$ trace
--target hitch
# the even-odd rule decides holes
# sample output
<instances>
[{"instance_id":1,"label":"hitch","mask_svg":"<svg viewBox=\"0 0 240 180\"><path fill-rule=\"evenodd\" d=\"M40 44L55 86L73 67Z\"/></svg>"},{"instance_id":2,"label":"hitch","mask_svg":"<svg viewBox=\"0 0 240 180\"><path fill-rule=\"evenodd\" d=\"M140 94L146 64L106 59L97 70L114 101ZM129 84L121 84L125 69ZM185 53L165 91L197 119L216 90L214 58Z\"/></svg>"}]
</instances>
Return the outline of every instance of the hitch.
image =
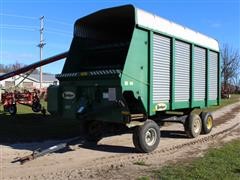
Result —
<instances>
[{"instance_id":1,"label":"hitch","mask_svg":"<svg viewBox=\"0 0 240 180\"><path fill-rule=\"evenodd\" d=\"M58 144L50 147L46 149L42 150L39 148L35 150L29 155L22 157L18 157L14 159L11 163L21 162L20 163L21 165L28 161L33 160L39 157L55 152L65 148L69 147L70 143L74 143L73 142L80 139L80 137L77 137L73 138L67 142Z\"/></svg>"}]
</instances>

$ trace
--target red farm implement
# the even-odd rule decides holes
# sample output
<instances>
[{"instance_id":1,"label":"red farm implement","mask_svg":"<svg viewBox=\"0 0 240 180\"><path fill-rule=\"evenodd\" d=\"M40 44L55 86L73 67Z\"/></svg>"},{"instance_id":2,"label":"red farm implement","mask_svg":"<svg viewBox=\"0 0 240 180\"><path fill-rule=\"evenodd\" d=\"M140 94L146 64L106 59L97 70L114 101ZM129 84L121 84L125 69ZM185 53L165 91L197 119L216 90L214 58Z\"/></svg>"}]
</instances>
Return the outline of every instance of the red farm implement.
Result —
<instances>
[{"instance_id":1,"label":"red farm implement","mask_svg":"<svg viewBox=\"0 0 240 180\"><path fill-rule=\"evenodd\" d=\"M39 112L41 111L45 115L46 111L42 106L40 102L40 91L35 89L36 90L30 91L32 92L25 90L22 92L18 91L10 92L4 92L1 96L1 102L3 106L5 112L9 112L11 115L15 115L17 111L17 104L20 104L28 106L32 108L33 112ZM65 52L46 59L32 64L28 66L26 66L15 71L10 72L0 76L0 81L10 78L17 75L24 74L26 74L24 78L21 82L30 75L33 71L35 69L41 66L43 66L65 58L67 57L68 52Z\"/></svg>"},{"instance_id":2,"label":"red farm implement","mask_svg":"<svg viewBox=\"0 0 240 180\"><path fill-rule=\"evenodd\" d=\"M5 112L9 112L11 115L15 115L17 111L17 104L22 104L28 106L32 108L33 112L39 112L41 111L44 115L46 112L46 111L42 106L40 102L40 97L39 99L40 92L39 90L35 90L32 92L26 90L23 92L16 91L12 92L6 92L2 94L2 101L3 107Z\"/></svg>"}]
</instances>

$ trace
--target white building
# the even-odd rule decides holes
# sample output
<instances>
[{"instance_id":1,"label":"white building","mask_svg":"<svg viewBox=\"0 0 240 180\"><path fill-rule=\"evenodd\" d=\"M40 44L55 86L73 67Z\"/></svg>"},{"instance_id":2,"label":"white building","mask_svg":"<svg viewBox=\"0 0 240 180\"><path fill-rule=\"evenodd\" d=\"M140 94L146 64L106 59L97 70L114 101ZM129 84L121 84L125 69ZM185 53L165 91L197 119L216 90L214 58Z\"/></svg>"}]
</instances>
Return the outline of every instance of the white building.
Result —
<instances>
[{"instance_id":1,"label":"white building","mask_svg":"<svg viewBox=\"0 0 240 180\"><path fill-rule=\"evenodd\" d=\"M24 80L24 75L18 75L4 80L0 81L0 88L5 89L13 88L16 86L23 89L39 89L40 87L40 79L39 74L31 74L25 79ZM52 74L43 74L42 83L42 88L46 88L50 86L51 85L56 85L58 84L58 80L54 77L56 76ZM2 75L1 72L0 75Z\"/></svg>"}]
</instances>

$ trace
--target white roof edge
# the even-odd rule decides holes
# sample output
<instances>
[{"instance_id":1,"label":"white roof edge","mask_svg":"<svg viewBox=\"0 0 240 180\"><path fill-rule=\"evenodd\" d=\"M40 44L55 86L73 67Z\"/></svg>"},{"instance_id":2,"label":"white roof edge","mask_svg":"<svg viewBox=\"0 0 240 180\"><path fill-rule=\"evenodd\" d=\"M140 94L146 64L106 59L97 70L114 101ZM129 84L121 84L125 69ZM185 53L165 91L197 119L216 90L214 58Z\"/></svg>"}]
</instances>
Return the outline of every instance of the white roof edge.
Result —
<instances>
[{"instance_id":1,"label":"white roof edge","mask_svg":"<svg viewBox=\"0 0 240 180\"><path fill-rule=\"evenodd\" d=\"M177 38L191 42L197 45L201 46L217 51L219 51L219 46L218 41L214 39L198 32L192 30L188 28L175 23L158 16L155 15L140 9L136 8L136 24L140 25L141 26L155 30Z\"/></svg>"}]
</instances>

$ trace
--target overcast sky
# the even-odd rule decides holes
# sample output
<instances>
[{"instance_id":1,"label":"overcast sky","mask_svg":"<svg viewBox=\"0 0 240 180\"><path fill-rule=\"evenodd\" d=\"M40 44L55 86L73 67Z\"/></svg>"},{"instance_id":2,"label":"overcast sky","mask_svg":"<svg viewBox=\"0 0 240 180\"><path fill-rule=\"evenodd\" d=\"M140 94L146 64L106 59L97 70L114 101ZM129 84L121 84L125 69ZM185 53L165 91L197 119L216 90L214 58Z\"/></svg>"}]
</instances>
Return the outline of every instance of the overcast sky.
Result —
<instances>
[{"instance_id":1,"label":"overcast sky","mask_svg":"<svg viewBox=\"0 0 240 180\"><path fill-rule=\"evenodd\" d=\"M4 64L8 64L17 62L25 64L30 64L39 60L39 49L37 45L39 42L39 20L40 16L45 16L45 21L44 38L46 44L43 51L44 58L49 57L68 50L72 39L73 25L76 19L93 12L104 8L127 4L131 3L137 7L165 18L217 39L221 45L226 43L236 49L240 50L240 0L194 0L184 0L180 1L174 0L151 0L123 1L79 0L0 0L0 63ZM63 61L61 61L50 65L44 66L44 72L60 73L63 66Z\"/></svg>"}]
</instances>

